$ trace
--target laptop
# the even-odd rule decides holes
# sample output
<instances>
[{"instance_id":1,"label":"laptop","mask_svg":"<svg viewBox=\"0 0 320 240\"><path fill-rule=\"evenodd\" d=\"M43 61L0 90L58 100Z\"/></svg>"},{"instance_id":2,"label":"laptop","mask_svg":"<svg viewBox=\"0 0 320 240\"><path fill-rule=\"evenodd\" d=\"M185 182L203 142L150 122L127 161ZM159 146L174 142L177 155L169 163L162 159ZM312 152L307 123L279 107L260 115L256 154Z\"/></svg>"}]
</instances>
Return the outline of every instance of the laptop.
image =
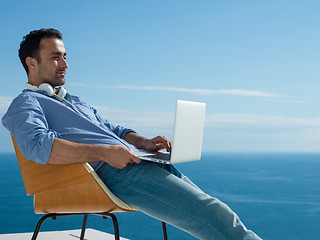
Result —
<instances>
[{"instance_id":1,"label":"laptop","mask_svg":"<svg viewBox=\"0 0 320 240\"><path fill-rule=\"evenodd\" d=\"M150 152L140 149L135 150L134 153L137 156L142 160L157 162L167 164L171 164L194 161L200 160L201 156L202 145L204 126L206 104L204 103L177 100L176 105L174 127L173 135L172 148L171 154L167 152L162 151L156 152Z\"/></svg>"}]
</instances>

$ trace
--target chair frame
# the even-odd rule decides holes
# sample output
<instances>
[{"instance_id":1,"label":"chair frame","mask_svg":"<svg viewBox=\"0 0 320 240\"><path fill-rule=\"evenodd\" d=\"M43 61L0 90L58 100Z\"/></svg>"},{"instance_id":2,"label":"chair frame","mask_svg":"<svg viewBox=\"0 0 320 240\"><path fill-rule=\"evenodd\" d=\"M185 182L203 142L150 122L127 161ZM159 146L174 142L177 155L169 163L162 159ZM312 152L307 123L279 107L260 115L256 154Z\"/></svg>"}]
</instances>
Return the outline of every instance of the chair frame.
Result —
<instances>
[{"instance_id":1,"label":"chair frame","mask_svg":"<svg viewBox=\"0 0 320 240\"><path fill-rule=\"evenodd\" d=\"M101 216L105 219L110 217L113 223L115 240L120 240L119 229L119 225L116 216L112 212L134 212L138 210L116 197L107 187L88 163L68 164L59 165L51 164L39 164L28 160L21 152L13 135L11 134L13 143L27 195L34 195L34 210L36 214L46 214L39 220L37 224L31 240L36 240L43 222L50 218L54 220L58 217L62 217L76 215L84 215L81 233L80 240L84 239L88 215L96 215ZM163 239L168 240L167 234L166 223L162 222Z\"/></svg>"},{"instance_id":2,"label":"chair frame","mask_svg":"<svg viewBox=\"0 0 320 240\"><path fill-rule=\"evenodd\" d=\"M45 215L41 218L40 219L37 224L33 234L31 240L36 240L40 231L40 229L45 220L50 219L55 220L59 217L82 215L83 215L83 222L81 232L79 239L84 240L88 216L89 215L96 215L104 217L102 218L104 219L111 218L112 222L113 222L114 232L114 236L115 240L120 240L119 228L119 224L118 223L117 218L114 214L107 212L103 213L85 213L87 214L81 213L50 213ZM164 239L168 239L165 236L164 234ZM161 222L164 224L166 223ZM165 227L166 229L166 226L162 226Z\"/></svg>"}]
</instances>

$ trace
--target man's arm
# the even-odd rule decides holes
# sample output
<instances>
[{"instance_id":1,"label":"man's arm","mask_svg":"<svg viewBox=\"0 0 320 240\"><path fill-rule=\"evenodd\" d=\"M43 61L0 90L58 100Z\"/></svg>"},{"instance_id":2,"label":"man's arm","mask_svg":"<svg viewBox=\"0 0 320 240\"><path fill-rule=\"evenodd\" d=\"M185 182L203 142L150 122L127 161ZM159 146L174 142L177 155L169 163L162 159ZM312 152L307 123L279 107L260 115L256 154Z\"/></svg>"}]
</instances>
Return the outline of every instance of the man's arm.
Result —
<instances>
[{"instance_id":1,"label":"man's arm","mask_svg":"<svg viewBox=\"0 0 320 240\"><path fill-rule=\"evenodd\" d=\"M58 138L55 138L53 144L51 152L48 163L55 164L66 164L79 163L101 161L107 162L110 166L121 169L132 163L140 163L141 160L133 154L131 150L121 145L94 145L88 144L76 143Z\"/></svg>"},{"instance_id":2,"label":"man's arm","mask_svg":"<svg viewBox=\"0 0 320 240\"><path fill-rule=\"evenodd\" d=\"M130 132L126 134L125 139L127 142L131 144L140 149L144 149L150 151L156 151L160 150L165 149L169 152L171 152L172 144L173 143L166 138L167 137L162 136L158 136L152 139L149 139L142 136L134 132Z\"/></svg>"}]
</instances>

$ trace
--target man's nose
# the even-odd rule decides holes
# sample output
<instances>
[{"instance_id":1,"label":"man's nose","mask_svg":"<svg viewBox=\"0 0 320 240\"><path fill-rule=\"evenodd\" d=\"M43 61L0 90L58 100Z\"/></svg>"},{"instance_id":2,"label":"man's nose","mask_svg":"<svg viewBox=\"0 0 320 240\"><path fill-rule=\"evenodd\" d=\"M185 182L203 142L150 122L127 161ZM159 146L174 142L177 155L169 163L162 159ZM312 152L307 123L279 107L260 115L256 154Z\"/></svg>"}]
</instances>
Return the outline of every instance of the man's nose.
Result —
<instances>
[{"instance_id":1,"label":"man's nose","mask_svg":"<svg viewBox=\"0 0 320 240\"><path fill-rule=\"evenodd\" d=\"M62 62L61 67L65 69L69 68L68 67L68 65L65 58L64 60L63 58Z\"/></svg>"}]
</instances>

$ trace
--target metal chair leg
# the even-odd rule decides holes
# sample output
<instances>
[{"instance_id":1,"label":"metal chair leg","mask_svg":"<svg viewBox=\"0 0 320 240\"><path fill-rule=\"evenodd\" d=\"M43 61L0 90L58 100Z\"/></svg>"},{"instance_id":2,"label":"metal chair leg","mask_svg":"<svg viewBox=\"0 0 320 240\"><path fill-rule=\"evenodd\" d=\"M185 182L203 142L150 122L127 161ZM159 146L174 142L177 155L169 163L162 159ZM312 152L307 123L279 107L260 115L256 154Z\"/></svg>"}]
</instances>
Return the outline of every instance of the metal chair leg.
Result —
<instances>
[{"instance_id":1,"label":"metal chair leg","mask_svg":"<svg viewBox=\"0 0 320 240\"><path fill-rule=\"evenodd\" d=\"M86 228L88 216L89 215L85 214L83 219L83 223L80 237L80 240L84 240L84 239Z\"/></svg>"},{"instance_id":2,"label":"metal chair leg","mask_svg":"<svg viewBox=\"0 0 320 240\"><path fill-rule=\"evenodd\" d=\"M56 214L47 214L45 215L41 218L40 219L37 224L35 230L31 239L32 240L36 240L37 237L39 233L41 227L43 223L46 219L51 218L54 220L56 219Z\"/></svg>"},{"instance_id":3,"label":"metal chair leg","mask_svg":"<svg viewBox=\"0 0 320 240\"><path fill-rule=\"evenodd\" d=\"M104 214L99 214L101 215L105 218L111 217L110 218L112 219L114 230L114 234L115 240L120 240L119 227L119 225L117 219L115 215L111 213L102 213Z\"/></svg>"},{"instance_id":4,"label":"metal chair leg","mask_svg":"<svg viewBox=\"0 0 320 240\"><path fill-rule=\"evenodd\" d=\"M162 222L163 237L164 240L168 240L167 232L166 223L164 222Z\"/></svg>"}]
</instances>

